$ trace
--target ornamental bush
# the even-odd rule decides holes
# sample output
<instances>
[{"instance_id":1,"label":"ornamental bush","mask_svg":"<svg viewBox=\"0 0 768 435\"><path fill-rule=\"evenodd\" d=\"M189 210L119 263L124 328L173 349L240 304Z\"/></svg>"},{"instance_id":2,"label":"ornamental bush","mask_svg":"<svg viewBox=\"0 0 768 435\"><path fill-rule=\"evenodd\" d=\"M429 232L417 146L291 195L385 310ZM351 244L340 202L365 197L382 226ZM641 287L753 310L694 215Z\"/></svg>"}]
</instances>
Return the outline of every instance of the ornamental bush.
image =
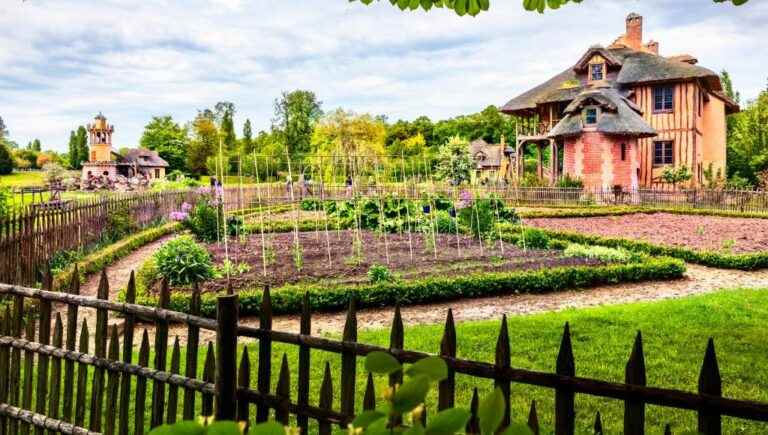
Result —
<instances>
[{"instance_id":1,"label":"ornamental bush","mask_svg":"<svg viewBox=\"0 0 768 435\"><path fill-rule=\"evenodd\" d=\"M185 227L193 233L198 240L206 242L212 242L216 241L220 238L219 227L224 217L217 208L209 204L208 199L199 199L189 213L189 215L184 221Z\"/></svg>"},{"instance_id":2,"label":"ornamental bush","mask_svg":"<svg viewBox=\"0 0 768 435\"><path fill-rule=\"evenodd\" d=\"M205 248L197 243L191 236L181 236L163 245L153 256L157 264L157 269L161 277L166 278L171 285L186 285L214 277L214 269L210 255Z\"/></svg>"},{"instance_id":3,"label":"ornamental bush","mask_svg":"<svg viewBox=\"0 0 768 435\"><path fill-rule=\"evenodd\" d=\"M528 249L547 249L549 246L550 238L544 231L534 228L525 228L517 242L517 246Z\"/></svg>"},{"instance_id":4,"label":"ornamental bush","mask_svg":"<svg viewBox=\"0 0 768 435\"><path fill-rule=\"evenodd\" d=\"M615 262L624 263L638 260L639 254L633 254L624 249L606 247L602 246L589 246L572 243L567 246L563 253L564 256L569 257L582 257L596 259L607 262Z\"/></svg>"}]
</instances>

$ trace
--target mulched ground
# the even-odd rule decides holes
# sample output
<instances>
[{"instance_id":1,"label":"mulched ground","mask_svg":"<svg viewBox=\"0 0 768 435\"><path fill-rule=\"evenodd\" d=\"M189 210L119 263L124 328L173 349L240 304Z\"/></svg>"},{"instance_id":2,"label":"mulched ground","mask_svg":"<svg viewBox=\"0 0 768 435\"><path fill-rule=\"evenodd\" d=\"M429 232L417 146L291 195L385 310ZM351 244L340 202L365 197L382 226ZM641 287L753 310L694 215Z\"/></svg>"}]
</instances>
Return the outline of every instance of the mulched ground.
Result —
<instances>
[{"instance_id":1,"label":"mulched ground","mask_svg":"<svg viewBox=\"0 0 768 435\"><path fill-rule=\"evenodd\" d=\"M698 250L707 250L736 253L747 253L761 251L768 251L768 219L722 217L672 214L666 213L639 213L630 215L581 218L537 218L525 219L525 224L560 231L572 231L606 237L639 240L661 245L683 247Z\"/></svg>"},{"instance_id":2,"label":"mulched ground","mask_svg":"<svg viewBox=\"0 0 768 435\"><path fill-rule=\"evenodd\" d=\"M354 230L299 232L299 242L302 252L303 265L299 271L293 259L294 233L266 234L267 243L274 247L276 261L267 267L267 275L263 274L261 234L253 234L242 242L230 242L227 248L230 260L234 263L246 263L251 267L248 272L232 277L233 289L251 288L267 284L274 286L299 282L315 282L332 284L366 283L368 269L375 264L385 265L391 272L404 279L410 279L432 275L451 276L479 271L501 271L535 269L558 266L600 264L596 261L579 258L564 258L557 251L537 250L525 251L507 243L503 247L498 242L493 246L480 246L478 240L469 236L439 235L436 240L437 252L433 250L422 234L412 234L409 240L408 234L387 234L385 239L384 235L362 230L362 257L357 262L353 261L353 250ZM225 246L214 243L207 245L217 265L225 261ZM220 290L226 286L226 278L206 282L203 291Z\"/></svg>"}]
</instances>

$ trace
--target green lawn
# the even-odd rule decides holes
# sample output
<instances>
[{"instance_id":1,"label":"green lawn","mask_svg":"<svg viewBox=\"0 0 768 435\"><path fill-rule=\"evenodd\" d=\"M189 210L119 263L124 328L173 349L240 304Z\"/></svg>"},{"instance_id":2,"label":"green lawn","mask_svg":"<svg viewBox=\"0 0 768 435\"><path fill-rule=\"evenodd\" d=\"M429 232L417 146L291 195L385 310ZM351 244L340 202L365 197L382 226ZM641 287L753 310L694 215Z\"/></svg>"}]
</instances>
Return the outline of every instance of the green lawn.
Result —
<instances>
[{"instance_id":1,"label":"green lawn","mask_svg":"<svg viewBox=\"0 0 768 435\"><path fill-rule=\"evenodd\" d=\"M768 401L768 330L764 327L768 319L768 289L762 290L733 290L702 296L659 302L612 306L515 317L508 319L514 367L553 372L563 324L567 321L571 326L577 375L619 382L624 379L624 368L637 329L643 331L648 381L648 385L695 391L707 339L714 336L725 396L733 398ZM492 362L499 321L463 322L457 325L458 351L459 357ZM621 402L577 395L577 433L589 433L596 410L601 412L606 433L621 433L623 410ZM553 415L552 411L554 394L551 390L513 384L513 419L524 422L531 399L536 399L542 433L551 433ZM696 428L696 416L694 412L672 410L649 406L647 410L647 434L662 433L664 423L672 422L675 434ZM441 326L416 326L406 328L405 345L407 349L435 352L439 349ZM318 351L312 351L311 402L316 404L325 361L330 361L334 375L334 393L338 395L340 356ZM286 351L291 369L292 396L295 402L298 353L294 346L275 344L273 354L273 390L275 386L282 353ZM493 383L459 376L457 380L457 405L468 407L473 386L485 393L491 390ZM724 417L724 434L761 434L766 432L766 425ZM387 346L389 330L362 330L358 341ZM248 345L252 369L251 384L255 389L257 365L256 342ZM358 360L358 410L364 389L363 359ZM203 343L198 368L202 372L205 348ZM379 378L376 389L380 393L386 382ZM181 365L183 373L185 351L183 348ZM437 398L432 395L429 404L434 405ZM152 395L148 391L147 410Z\"/></svg>"},{"instance_id":2,"label":"green lawn","mask_svg":"<svg viewBox=\"0 0 768 435\"><path fill-rule=\"evenodd\" d=\"M16 172L6 175L0 176L0 187L4 186L9 187L34 186L40 186L45 185L44 172L40 171L27 171L23 172Z\"/></svg>"}]
</instances>

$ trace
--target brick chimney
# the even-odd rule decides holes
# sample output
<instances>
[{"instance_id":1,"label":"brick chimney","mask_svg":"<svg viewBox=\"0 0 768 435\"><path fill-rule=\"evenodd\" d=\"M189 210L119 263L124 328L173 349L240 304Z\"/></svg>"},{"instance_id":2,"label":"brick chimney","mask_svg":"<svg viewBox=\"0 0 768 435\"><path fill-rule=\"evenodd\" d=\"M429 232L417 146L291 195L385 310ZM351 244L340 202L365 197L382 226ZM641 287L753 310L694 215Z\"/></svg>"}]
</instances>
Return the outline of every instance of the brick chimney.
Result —
<instances>
[{"instance_id":1,"label":"brick chimney","mask_svg":"<svg viewBox=\"0 0 768 435\"><path fill-rule=\"evenodd\" d=\"M626 32L624 40L627 46L632 49L639 51L643 49L643 17L635 13L630 13L626 19Z\"/></svg>"},{"instance_id":2,"label":"brick chimney","mask_svg":"<svg viewBox=\"0 0 768 435\"><path fill-rule=\"evenodd\" d=\"M645 51L658 55L659 53L659 43L656 41L652 40L645 44Z\"/></svg>"}]
</instances>

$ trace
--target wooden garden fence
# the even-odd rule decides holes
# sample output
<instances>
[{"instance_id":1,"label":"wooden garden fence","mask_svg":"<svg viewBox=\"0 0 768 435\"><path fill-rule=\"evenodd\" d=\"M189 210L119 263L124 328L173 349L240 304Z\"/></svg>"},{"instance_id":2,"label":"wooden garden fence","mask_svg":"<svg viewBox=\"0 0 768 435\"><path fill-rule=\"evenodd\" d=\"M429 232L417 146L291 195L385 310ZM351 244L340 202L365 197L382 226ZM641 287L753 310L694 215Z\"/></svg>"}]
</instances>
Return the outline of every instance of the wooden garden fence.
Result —
<instances>
[{"instance_id":1,"label":"wooden garden fence","mask_svg":"<svg viewBox=\"0 0 768 435\"><path fill-rule=\"evenodd\" d=\"M57 252L83 249L102 240L111 212L125 209L137 228L144 228L167 218L171 212L179 210L183 202L194 203L196 196L206 192L205 188L175 191L110 194L85 200L54 203L41 203L28 206L20 210L15 210L5 218L0 218L0 282L33 285L41 280L43 270ZM234 187L225 189L223 193L225 209L229 211L242 209L254 201L255 189L239 189Z\"/></svg>"},{"instance_id":2,"label":"wooden garden fence","mask_svg":"<svg viewBox=\"0 0 768 435\"><path fill-rule=\"evenodd\" d=\"M157 307L135 306L135 287L131 278L124 302L108 301L109 284L103 272L97 298L80 296L78 280L74 280L66 294L0 283L0 292L14 299L3 315L0 339L0 434L58 432L68 434L143 434L147 428L200 415L214 415L219 419L263 422L271 416L287 424L293 417L300 428L330 435L334 426L346 427L356 413L376 406L375 386L369 374L363 390L358 391L358 359L373 351L386 351L404 363L412 363L429 355L404 349L404 329L399 310L395 308L389 348L357 342L356 298L352 294L341 341L313 336L309 298L305 295L299 334L274 330L269 288L264 290L258 327L239 324L237 294L217 297L217 319L199 317L200 293L194 289L190 315L168 310L169 290L163 285ZM533 433L554 431L558 435L574 434L576 417L575 396L581 394L619 400L624 403L624 434L646 434L645 409L650 405L690 410L698 414L698 430L705 435L722 434L722 415L768 423L768 404L722 397L722 384L713 342L707 344L696 393L647 386L642 341L639 332L627 364L624 384L577 376L569 329L565 327L554 373L512 367L509 332L504 317L495 347L495 362L473 361L457 357L457 338L452 315L449 310L438 354L448 363L448 377L439 384L437 409L467 405L473 411L467 432L477 433L477 389L470 403L455 403L457 374L500 387L506 398L506 421L510 420L511 384L527 384L552 390L554 397L554 428L540 428L534 402L526 419ZM335 378L326 361L318 398L309 396L314 350L337 354L342 368ZM297 370L292 373L285 354L279 367L271 366L275 342L298 347ZM177 337L168 353L170 323L186 325L186 366L182 367L181 347ZM134 360L135 328L141 321L154 324L153 344L146 331L140 335L138 360ZM241 336L257 340L256 358L245 348L238 357L238 341ZM116 326L108 327L108 312L119 313L125 321L121 337ZM79 317L84 310L96 310L95 327ZM201 329L215 332L215 340L201 344ZM37 317L25 315L25 307L36 306ZM603 433L599 413L595 419L595 433ZM390 385L402 381L397 375L390 377ZM198 368L198 356L205 353L204 363ZM255 363L256 379L251 379L251 365ZM154 348L154 359L150 363L150 347ZM298 387L293 397L292 382Z\"/></svg>"}]
</instances>

